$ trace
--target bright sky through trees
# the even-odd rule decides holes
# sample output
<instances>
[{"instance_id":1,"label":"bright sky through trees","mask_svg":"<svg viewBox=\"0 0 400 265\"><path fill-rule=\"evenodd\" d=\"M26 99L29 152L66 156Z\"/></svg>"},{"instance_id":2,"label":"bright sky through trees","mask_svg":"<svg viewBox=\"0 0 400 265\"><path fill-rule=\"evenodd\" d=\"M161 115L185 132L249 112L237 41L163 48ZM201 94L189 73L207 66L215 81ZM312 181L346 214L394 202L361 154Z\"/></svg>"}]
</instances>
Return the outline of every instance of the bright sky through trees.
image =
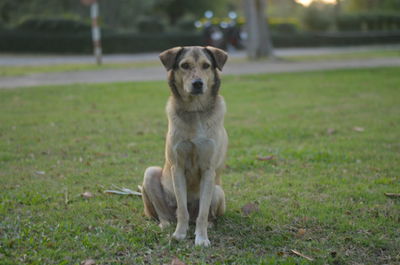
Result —
<instances>
[{"instance_id":1,"label":"bright sky through trees","mask_svg":"<svg viewBox=\"0 0 400 265\"><path fill-rule=\"evenodd\" d=\"M307 6L312 2L314 1L312 0L296 0L297 2L303 5ZM322 0L323 2L330 3L334 3L337 1L335 0Z\"/></svg>"}]
</instances>

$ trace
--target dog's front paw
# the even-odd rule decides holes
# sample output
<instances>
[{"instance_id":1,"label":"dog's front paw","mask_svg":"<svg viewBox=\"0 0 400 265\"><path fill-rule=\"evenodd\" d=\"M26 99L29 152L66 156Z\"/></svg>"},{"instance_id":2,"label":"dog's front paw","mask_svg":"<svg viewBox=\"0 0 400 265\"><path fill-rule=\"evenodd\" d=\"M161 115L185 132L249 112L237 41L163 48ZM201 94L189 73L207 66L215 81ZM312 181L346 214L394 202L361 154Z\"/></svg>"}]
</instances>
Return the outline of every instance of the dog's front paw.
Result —
<instances>
[{"instance_id":1,"label":"dog's front paw","mask_svg":"<svg viewBox=\"0 0 400 265\"><path fill-rule=\"evenodd\" d=\"M195 240L195 244L196 246L200 246L209 247L211 244L208 238L207 237L199 236L201 235L196 235Z\"/></svg>"},{"instance_id":2,"label":"dog's front paw","mask_svg":"<svg viewBox=\"0 0 400 265\"><path fill-rule=\"evenodd\" d=\"M188 223L184 223L184 224L178 222L178 223L176 227L175 231L172 236L173 238L177 240L181 240L185 239L187 232L188 228Z\"/></svg>"},{"instance_id":3,"label":"dog's front paw","mask_svg":"<svg viewBox=\"0 0 400 265\"><path fill-rule=\"evenodd\" d=\"M170 226L170 222L163 220L161 220L159 224L159 227L163 230L169 227Z\"/></svg>"},{"instance_id":4,"label":"dog's front paw","mask_svg":"<svg viewBox=\"0 0 400 265\"><path fill-rule=\"evenodd\" d=\"M185 239L186 235L186 233L179 232L175 231L172 236L172 238L173 238L180 241L181 240Z\"/></svg>"}]
</instances>

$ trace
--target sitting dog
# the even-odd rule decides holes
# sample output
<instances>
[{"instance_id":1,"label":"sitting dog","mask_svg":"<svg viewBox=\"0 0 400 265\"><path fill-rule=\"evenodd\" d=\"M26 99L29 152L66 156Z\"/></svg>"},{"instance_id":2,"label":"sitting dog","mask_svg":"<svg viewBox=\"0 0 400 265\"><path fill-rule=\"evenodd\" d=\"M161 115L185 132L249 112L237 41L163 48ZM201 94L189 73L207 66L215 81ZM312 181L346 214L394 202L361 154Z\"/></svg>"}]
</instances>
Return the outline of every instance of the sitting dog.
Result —
<instances>
[{"instance_id":1,"label":"sitting dog","mask_svg":"<svg viewBox=\"0 0 400 265\"><path fill-rule=\"evenodd\" d=\"M167 50L160 54L160 59L168 72L168 77L171 93L166 109L168 120L168 130L166 138L165 157L164 167L150 167L146 169L142 189L145 215L157 219L162 227L176 221L177 223L173 238L183 240L186 236L190 221L196 221L195 238L195 246L209 246L210 242L207 235L208 221L225 213L225 197L224 192L220 185L220 173L223 168L227 149L228 139L223 123L226 110L224 99L218 94L220 86L219 70L221 71L228 57L224 51L213 47L206 47L193 46L189 47L178 47Z\"/></svg>"}]
</instances>

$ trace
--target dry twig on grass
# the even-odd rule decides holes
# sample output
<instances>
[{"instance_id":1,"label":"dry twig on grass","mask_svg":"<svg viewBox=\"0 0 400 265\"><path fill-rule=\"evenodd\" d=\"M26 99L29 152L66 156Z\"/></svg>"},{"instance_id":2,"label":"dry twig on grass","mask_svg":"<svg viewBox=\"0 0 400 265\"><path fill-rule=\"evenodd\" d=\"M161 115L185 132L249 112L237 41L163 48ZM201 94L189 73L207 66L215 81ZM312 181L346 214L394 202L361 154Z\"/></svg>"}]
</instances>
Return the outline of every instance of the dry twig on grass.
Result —
<instances>
[{"instance_id":1,"label":"dry twig on grass","mask_svg":"<svg viewBox=\"0 0 400 265\"><path fill-rule=\"evenodd\" d=\"M131 195L142 196L142 193L134 191L130 189L126 188L122 188L118 187L115 185L113 185L113 188L115 188L115 190L105 190L104 192L109 194L126 195Z\"/></svg>"},{"instance_id":2,"label":"dry twig on grass","mask_svg":"<svg viewBox=\"0 0 400 265\"><path fill-rule=\"evenodd\" d=\"M66 206L68 205L70 201L69 200L69 196L68 189L65 189L64 196L64 202Z\"/></svg>"},{"instance_id":3,"label":"dry twig on grass","mask_svg":"<svg viewBox=\"0 0 400 265\"><path fill-rule=\"evenodd\" d=\"M303 254L297 251L292 249L291 252L296 255L306 259L310 261L313 261L314 259Z\"/></svg>"}]
</instances>

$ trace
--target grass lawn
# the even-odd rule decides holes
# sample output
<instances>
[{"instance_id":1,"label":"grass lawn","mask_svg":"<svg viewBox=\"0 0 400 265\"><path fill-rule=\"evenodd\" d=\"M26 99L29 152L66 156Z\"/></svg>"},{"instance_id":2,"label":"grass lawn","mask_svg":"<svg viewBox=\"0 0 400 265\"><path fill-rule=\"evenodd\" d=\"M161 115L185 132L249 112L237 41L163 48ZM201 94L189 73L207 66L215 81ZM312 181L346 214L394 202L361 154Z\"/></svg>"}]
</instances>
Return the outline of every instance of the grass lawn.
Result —
<instances>
[{"instance_id":1,"label":"grass lawn","mask_svg":"<svg viewBox=\"0 0 400 265\"><path fill-rule=\"evenodd\" d=\"M25 75L45 73L67 72L76 71L90 71L110 69L120 69L133 68L131 69L139 68L159 66L159 60L155 60L153 61L143 61L123 63L105 63L99 66L94 63L68 64L40 65L14 66L0 66L0 77L22 76Z\"/></svg>"},{"instance_id":2,"label":"grass lawn","mask_svg":"<svg viewBox=\"0 0 400 265\"><path fill-rule=\"evenodd\" d=\"M95 65L94 63L68 64L43 65L23 66L0 66L0 77L6 77L19 76L44 73L66 72L75 71L92 71L108 69L120 69L133 68L156 67L160 65L160 61L156 59L153 61L141 61L121 63L107 63L107 62L100 66ZM377 58L400 57L400 50L369 50L371 51L348 52L328 54L316 55L288 56L279 57L285 61L300 62L312 62L332 60L343 60L372 59ZM245 58L233 58L228 62L240 64L247 61Z\"/></svg>"},{"instance_id":3,"label":"grass lawn","mask_svg":"<svg viewBox=\"0 0 400 265\"><path fill-rule=\"evenodd\" d=\"M400 264L400 199L385 197L384 192L400 193L400 68L375 69L224 77L222 92L229 106L225 124L230 138L227 166L222 179L227 198L227 212L209 232L212 248L204 249L194 247L194 226L190 231L188 240L176 242L169 239L174 227L162 232L156 223L144 217L141 198L103 194L113 184L133 189L141 182L145 167L152 165L162 165L166 127L164 108L168 93L166 82L151 82L40 87L0 91L0 264L77 264L92 257L99 264L167 264L175 257L189 264ZM249 203L257 204L259 208L246 217L240 208ZM292 249L312 258L312 262L292 254ZM95 196L85 199L80 195L88 190ZM258 161L259 157L273 156L270 160Z\"/></svg>"},{"instance_id":4,"label":"grass lawn","mask_svg":"<svg viewBox=\"0 0 400 265\"><path fill-rule=\"evenodd\" d=\"M340 60L348 60L355 59L353 60L364 59L384 58L393 57L400 57L400 50L372 50L370 51L349 52L337 53L328 54L314 55L288 56L282 58L291 61L296 61L300 62L317 61Z\"/></svg>"}]
</instances>

